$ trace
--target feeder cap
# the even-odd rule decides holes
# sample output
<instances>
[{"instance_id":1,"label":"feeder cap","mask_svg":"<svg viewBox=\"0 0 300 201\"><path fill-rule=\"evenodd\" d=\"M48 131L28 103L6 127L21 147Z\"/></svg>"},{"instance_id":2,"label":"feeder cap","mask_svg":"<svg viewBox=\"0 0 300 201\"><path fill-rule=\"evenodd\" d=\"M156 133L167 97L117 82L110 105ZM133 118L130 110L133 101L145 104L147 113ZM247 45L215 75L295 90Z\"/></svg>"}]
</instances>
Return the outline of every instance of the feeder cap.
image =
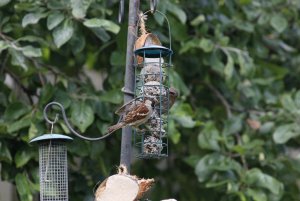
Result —
<instances>
[{"instance_id":1,"label":"feeder cap","mask_svg":"<svg viewBox=\"0 0 300 201\"><path fill-rule=\"evenodd\" d=\"M144 57L144 54L146 58L154 58L165 57L170 55L174 53L173 52L171 49L158 45L149 45L151 46L146 46L135 50L134 53L139 56Z\"/></svg>"},{"instance_id":2,"label":"feeder cap","mask_svg":"<svg viewBox=\"0 0 300 201\"><path fill-rule=\"evenodd\" d=\"M48 140L62 140L67 141L72 140L74 139L70 137L65 135L59 134L44 134L44 135L37 137L31 140L30 143L34 142L38 142Z\"/></svg>"}]
</instances>

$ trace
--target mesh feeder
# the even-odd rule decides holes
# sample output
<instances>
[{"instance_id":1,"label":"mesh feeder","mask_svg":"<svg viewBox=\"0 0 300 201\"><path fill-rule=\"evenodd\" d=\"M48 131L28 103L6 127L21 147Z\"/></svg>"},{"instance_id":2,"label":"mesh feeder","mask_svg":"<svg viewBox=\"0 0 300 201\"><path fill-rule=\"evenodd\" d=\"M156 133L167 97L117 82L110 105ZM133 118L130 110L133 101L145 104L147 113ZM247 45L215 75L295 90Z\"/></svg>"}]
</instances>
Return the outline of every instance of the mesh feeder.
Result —
<instances>
[{"instance_id":1,"label":"mesh feeder","mask_svg":"<svg viewBox=\"0 0 300 201\"><path fill-rule=\"evenodd\" d=\"M68 190L68 176L67 155L67 151L66 142L73 140L72 138L64 135L58 134L45 134L31 140L30 143L37 143L39 147L39 165L40 187L40 201L69 201Z\"/></svg>"},{"instance_id":2,"label":"mesh feeder","mask_svg":"<svg viewBox=\"0 0 300 201\"><path fill-rule=\"evenodd\" d=\"M145 43L134 51L135 59L134 65L135 69L135 100L140 102L146 99L149 99L155 102L154 111L147 123L146 122L143 129L134 129L134 144L137 151L137 157L147 159L168 157L168 123L170 104L170 89L169 72L171 65L171 57L173 53L171 49L171 41L170 28L168 20L164 14L158 11L154 12L161 14L167 20L169 31L170 47L168 48L161 45L158 39L151 44ZM137 42L142 38L143 34L137 41ZM148 10L144 15L149 12Z\"/></svg>"}]
</instances>

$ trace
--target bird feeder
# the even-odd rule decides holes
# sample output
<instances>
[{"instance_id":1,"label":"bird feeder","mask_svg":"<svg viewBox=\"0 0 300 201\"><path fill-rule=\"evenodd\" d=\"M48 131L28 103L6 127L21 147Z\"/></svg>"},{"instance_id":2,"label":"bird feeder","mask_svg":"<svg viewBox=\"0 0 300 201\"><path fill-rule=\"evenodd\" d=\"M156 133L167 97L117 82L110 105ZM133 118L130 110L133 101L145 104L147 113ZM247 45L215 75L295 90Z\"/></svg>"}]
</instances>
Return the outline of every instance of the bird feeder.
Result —
<instances>
[{"instance_id":1,"label":"bird feeder","mask_svg":"<svg viewBox=\"0 0 300 201\"><path fill-rule=\"evenodd\" d=\"M39 149L39 165L40 187L40 201L69 201L68 190L68 176L67 157L67 153L66 142L72 140L72 138L64 135L58 134L45 134L31 140L30 143L34 142L38 143Z\"/></svg>"},{"instance_id":2,"label":"bird feeder","mask_svg":"<svg viewBox=\"0 0 300 201\"><path fill-rule=\"evenodd\" d=\"M168 122L170 103L170 93L169 72L171 65L171 57L173 52L171 49L171 40L170 38L169 48L162 46L156 37L152 36L154 44L150 42L141 43L141 39L146 38L150 35L148 33L145 38L143 34L140 38L136 39L139 44L143 44L142 47L135 49L134 54L135 62L134 60L135 74L135 101L140 102L149 99L155 103L154 107L154 111L151 117L142 129L134 129L135 138L134 142L137 149L137 158L160 158L168 156L168 139L167 135L168 127ZM169 39L170 37L170 28L169 23L166 17L163 13L158 11L154 12L163 15L168 23L169 31ZM144 15L149 12L148 10Z\"/></svg>"}]
</instances>

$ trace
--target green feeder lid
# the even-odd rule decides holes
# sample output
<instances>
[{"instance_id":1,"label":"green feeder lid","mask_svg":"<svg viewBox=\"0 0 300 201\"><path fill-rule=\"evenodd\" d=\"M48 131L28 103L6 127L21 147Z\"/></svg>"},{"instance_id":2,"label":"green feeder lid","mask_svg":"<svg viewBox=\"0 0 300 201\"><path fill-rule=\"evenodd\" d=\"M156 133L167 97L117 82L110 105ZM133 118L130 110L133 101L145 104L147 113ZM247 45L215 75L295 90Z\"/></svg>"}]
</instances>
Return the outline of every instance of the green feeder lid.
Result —
<instances>
[{"instance_id":1,"label":"green feeder lid","mask_svg":"<svg viewBox=\"0 0 300 201\"><path fill-rule=\"evenodd\" d=\"M30 143L34 142L38 142L48 140L60 140L69 141L74 139L70 137L65 135L59 134L45 134L43 135L42 135L31 140L30 139Z\"/></svg>"},{"instance_id":2,"label":"green feeder lid","mask_svg":"<svg viewBox=\"0 0 300 201\"><path fill-rule=\"evenodd\" d=\"M152 45L144 47L135 50L134 53L139 56L149 58L154 58L165 57L170 55L174 53L173 52L171 49L161 46L157 45Z\"/></svg>"}]
</instances>

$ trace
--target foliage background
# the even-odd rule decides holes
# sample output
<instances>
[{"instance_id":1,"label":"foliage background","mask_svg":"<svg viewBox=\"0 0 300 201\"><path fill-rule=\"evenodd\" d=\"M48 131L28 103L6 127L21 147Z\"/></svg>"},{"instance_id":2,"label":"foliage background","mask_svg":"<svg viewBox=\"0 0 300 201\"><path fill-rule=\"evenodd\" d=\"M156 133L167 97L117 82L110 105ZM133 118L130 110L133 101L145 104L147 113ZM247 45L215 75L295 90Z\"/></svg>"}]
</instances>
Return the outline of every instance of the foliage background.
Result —
<instances>
[{"instance_id":1,"label":"foliage background","mask_svg":"<svg viewBox=\"0 0 300 201\"><path fill-rule=\"evenodd\" d=\"M181 96L173 108L170 123L170 157L162 160L133 160L132 173L145 177L154 177L157 181L155 186L147 196L150 200L173 197L181 201L239 200L243 201L292 200L299 200L299 133L300 113L299 68L300 58L299 49L300 41L299 0L165 0L159 1L158 9L167 15L171 25L172 47L175 53L173 58L174 68L171 74L172 84L180 90ZM65 107L73 125L88 137L103 134L107 126L118 120L112 113L122 102L122 94L120 90L123 85L126 44L127 24L117 25L118 1L91 0L0 0L0 147L1 179L15 183L21 201L31 201L38 190L38 165L37 148L28 144L29 139L49 131L42 117L43 107L49 102L54 100L62 103ZM75 138L74 142L69 145L70 175L70 201L92 200L92 189L97 182L114 173L119 162L120 144L120 132L107 140L92 143ZM157 34L164 44L168 45L167 27L161 17L155 15L154 21L149 21L149 29ZM55 129L57 133L69 133L61 119ZM144 12L149 9L148 1L141 1L141 7Z\"/></svg>"}]
</instances>

